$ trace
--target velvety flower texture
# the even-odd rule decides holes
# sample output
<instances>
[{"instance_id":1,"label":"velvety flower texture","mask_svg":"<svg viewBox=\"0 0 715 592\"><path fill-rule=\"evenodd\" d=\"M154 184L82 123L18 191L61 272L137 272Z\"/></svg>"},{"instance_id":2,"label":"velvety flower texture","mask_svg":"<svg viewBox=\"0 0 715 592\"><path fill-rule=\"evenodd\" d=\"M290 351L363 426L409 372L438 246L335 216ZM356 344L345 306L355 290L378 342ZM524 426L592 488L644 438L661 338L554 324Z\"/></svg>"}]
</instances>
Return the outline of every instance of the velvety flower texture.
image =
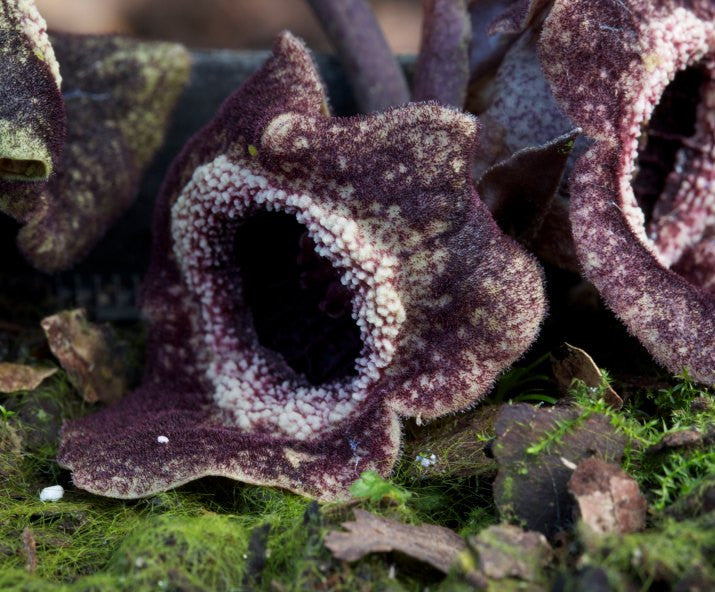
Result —
<instances>
[{"instance_id":1,"label":"velvety flower texture","mask_svg":"<svg viewBox=\"0 0 715 592\"><path fill-rule=\"evenodd\" d=\"M252 483L279 486L326 500L346 495L347 487L366 469L389 473L400 448L400 415L427 419L469 407L487 391L497 374L521 355L537 333L545 308L541 271L534 259L501 233L473 188L468 167L477 143L478 124L473 117L432 103L414 104L366 117L330 118L323 88L305 46L287 33L276 41L273 57L225 102L215 119L191 140L173 165L157 205L153 260L144 290L143 308L151 324L148 377L142 386L119 403L65 426L58 461L72 470L75 485L93 492L123 498L144 496L207 475L221 475ZM320 293L322 300L315 310L290 315L303 296L281 282L298 260L302 285ZM287 243L296 248L283 260L277 246ZM328 330L316 320L320 315L339 324Z\"/></svg>"},{"instance_id":2,"label":"velvety flower texture","mask_svg":"<svg viewBox=\"0 0 715 592\"><path fill-rule=\"evenodd\" d=\"M0 7L0 157L0 210L22 223L18 238L19 248L32 265L44 271L53 272L69 268L87 254L135 199L141 174L161 144L169 117L189 74L189 54L182 46L171 43L136 41L122 36L47 34L46 25L32 0L2 0Z\"/></svg>"},{"instance_id":3,"label":"velvety flower texture","mask_svg":"<svg viewBox=\"0 0 715 592\"><path fill-rule=\"evenodd\" d=\"M658 361L674 373L687 369L696 380L715 385L715 115L715 6L710 0L627 0L617 1L572 0L555 2L544 24L541 40L542 67L557 99L567 115L596 142L577 163L570 182L572 230L582 268L608 304Z\"/></svg>"},{"instance_id":4,"label":"velvety flower texture","mask_svg":"<svg viewBox=\"0 0 715 592\"><path fill-rule=\"evenodd\" d=\"M33 266L44 271L53 272L66 269L86 256L112 225L136 198L142 173L162 143L170 115L189 75L190 57L181 45L164 42L143 42L120 36L52 34L50 38L63 75L62 89L63 107L67 122L67 132L62 155L47 183L36 190L39 204L21 218L24 224L18 235L19 248Z\"/></svg>"},{"instance_id":5,"label":"velvety flower texture","mask_svg":"<svg viewBox=\"0 0 715 592\"><path fill-rule=\"evenodd\" d=\"M542 257L562 267L581 270L595 284L607 304L659 362L674 373L687 369L692 377L707 384L715 384L715 27L715 4L709 0L554 0L517 0L491 24L489 31L506 34L509 46L492 81L478 89L488 106L478 114L485 128L473 168L482 188L496 162L508 161L507 173L515 180L516 157L529 148L547 156L546 147L576 127L583 132L564 168L564 179L550 204L546 201L538 216L531 215L531 236L525 242ZM500 220L499 204L509 199L507 182L486 191L483 196ZM537 195L544 182L533 182Z\"/></svg>"}]
</instances>

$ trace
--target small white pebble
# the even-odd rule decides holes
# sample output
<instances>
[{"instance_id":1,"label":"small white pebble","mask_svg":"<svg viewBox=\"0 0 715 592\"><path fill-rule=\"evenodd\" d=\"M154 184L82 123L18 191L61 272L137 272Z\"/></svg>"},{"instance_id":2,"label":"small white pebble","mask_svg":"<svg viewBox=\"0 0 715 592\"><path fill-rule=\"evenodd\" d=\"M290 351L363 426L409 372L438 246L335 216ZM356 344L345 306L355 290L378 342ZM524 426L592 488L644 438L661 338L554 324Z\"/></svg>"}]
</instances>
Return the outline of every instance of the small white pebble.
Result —
<instances>
[{"instance_id":1,"label":"small white pebble","mask_svg":"<svg viewBox=\"0 0 715 592\"><path fill-rule=\"evenodd\" d=\"M61 500L64 494L64 490L62 486L58 485L43 488L39 496L40 500L44 502Z\"/></svg>"},{"instance_id":2,"label":"small white pebble","mask_svg":"<svg viewBox=\"0 0 715 592\"><path fill-rule=\"evenodd\" d=\"M161 444L166 444L169 442L169 438L167 436L161 435L157 437L157 442Z\"/></svg>"},{"instance_id":3,"label":"small white pebble","mask_svg":"<svg viewBox=\"0 0 715 592\"><path fill-rule=\"evenodd\" d=\"M560 457L560 459L564 466L571 470L574 470L578 467L575 463L564 457Z\"/></svg>"}]
</instances>

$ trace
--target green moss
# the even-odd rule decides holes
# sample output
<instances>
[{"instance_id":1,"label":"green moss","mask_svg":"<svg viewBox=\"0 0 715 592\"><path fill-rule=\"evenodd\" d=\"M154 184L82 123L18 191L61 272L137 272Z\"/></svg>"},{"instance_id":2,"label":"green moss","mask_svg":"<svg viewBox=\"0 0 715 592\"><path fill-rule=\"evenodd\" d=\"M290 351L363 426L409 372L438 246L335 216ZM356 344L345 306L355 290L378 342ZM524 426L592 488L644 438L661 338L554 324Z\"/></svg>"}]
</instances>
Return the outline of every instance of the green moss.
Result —
<instances>
[{"instance_id":1,"label":"green moss","mask_svg":"<svg viewBox=\"0 0 715 592\"><path fill-rule=\"evenodd\" d=\"M674 585L683 578L692 575L711 585L715 584L715 565L712 560L715 549L715 517L712 513L699 519L679 522L671 519L666 520L657 528L647 532L624 535L616 535L594 539L587 533L583 533L583 537L588 541L589 550L581 559L581 565L595 565L603 568L608 572L618 574L627 574L639 584L643 590L649 589L657 582L665 582Z\"/></svg>"},{"instance_id":2,"label":"green moss","mask_svg":"<svg viewBox=\"0 0 715 592\"><path fill-rule=\"evenodd\" d=\"M606 403L603 397L603 391L609 379L606 374L600 389L591 389L582 383L575 386L571 393L581 410L581 416L596 413L606 415L615 429L627 437L623 463L624 469L636 478L651 503L651 509L657 512L664 509L677 499L699 488L707 478L715 473L715 451L712 446L689 449L673 448L654 455L649 449L661 441L666 435L686 429L694 429L704 434L715 425L715 395L708 389L694 384L685 372L672 380L670 386L656 390L644 389L628 400L622 410L615 410ZM696 400L700 401L701 405L695 405Z\"/></svg>"},{"instance_id":3,"label":"green moss","mask_svg":"<svg viewBox=\"0 0 715 592\"><path fill-rule=\"evenodd\" d=\"M373 555L349 565L334 559L322 543L325 533L352 518L352 508L360 507L403 522L440 524L454 529L468 537L497 522L491 489L491 475L428 475L414 470L414 456L402 458L390 479L373 479L383 490L379 495L370 487L351 503L320 505L287 492L220 479L205 479L144 500L123 501L97 497L72 488L67 474L54 463L60 421L92 410L81 401L61 371L36 390L2 397L0 403L13 414L0 421L0 468L6 467L0 487L0 590L79 592L183 590L262 590L295 591L318 589L353 591L390 590L469 590L456 572L446 578L398 554ZM635 396L621 412L607 408L597 392L576 390L574 396L583 414L606 413L614 427L633 438L625 458L627 469L636 474L656 513L689 490L697 491L709 466L706 451L669 451L651 461L644 449L670 431L692 426L703 430L713 420L711 407L690 405L701 396L712 402L712 394L696 387L681 377L667 389ZM618 580L621 574L644 583L664 572L675 578L684 576L705 557L705 550L713 546L702 521L679 522L658 519L646 533L608 540L590 547L584 562L602 566ZM37 567L34 574L27 573L22 533L27 527L36 541ZM66 487L65 498L53 504L38 501L40 488L58 483ZM529 375L523 375L507 390L509 399L533 392ZM630 564L632 554L646 553L640 563Z\"/></svg>"}]
</instances>

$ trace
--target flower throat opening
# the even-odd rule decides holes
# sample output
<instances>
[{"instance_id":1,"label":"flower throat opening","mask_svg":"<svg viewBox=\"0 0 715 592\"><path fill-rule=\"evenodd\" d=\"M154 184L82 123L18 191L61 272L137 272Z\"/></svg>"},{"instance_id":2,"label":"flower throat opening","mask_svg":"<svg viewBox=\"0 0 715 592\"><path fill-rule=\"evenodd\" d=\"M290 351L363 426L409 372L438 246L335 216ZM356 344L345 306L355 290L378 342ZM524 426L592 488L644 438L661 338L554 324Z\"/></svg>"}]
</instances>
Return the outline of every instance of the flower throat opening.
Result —
<instances>
[{"instance_id":1,"label":"flower throat opening","mask_svg":"<svg viewBox=\"0 0 715 592\"><path fill-rule=\"evenodd\" d=\"M633 189L638 203L645 215L646 225L651 221L657 202L666 189L669 175L674 171L678 173L683 163L678 162L678 153L690 137L696 133L697 110L701 97L701 89L708 77L707 72L704 67L696 65L677 72L673 80L666 88L639 140L639 150L636 164L637 172L633 181Z\"/></svg>"},{"instance_id":2,"label":"flower throat opening","mask_svg":"<svg viewBox=\"0 0 715 592\"><path fill-rule=\"evenodd\" d=\"M281 354L292 369L305 377L314 386L356 375L355 363L361 352L362 346L359 329L353 319L350 293L340 282L340 275L328 260L318 255L305 227L292 216L284 213L260 212L247 219L237 230L234 252L242 281L244 302L251 312L259 344Z\"/></svg>"}]
</instances>

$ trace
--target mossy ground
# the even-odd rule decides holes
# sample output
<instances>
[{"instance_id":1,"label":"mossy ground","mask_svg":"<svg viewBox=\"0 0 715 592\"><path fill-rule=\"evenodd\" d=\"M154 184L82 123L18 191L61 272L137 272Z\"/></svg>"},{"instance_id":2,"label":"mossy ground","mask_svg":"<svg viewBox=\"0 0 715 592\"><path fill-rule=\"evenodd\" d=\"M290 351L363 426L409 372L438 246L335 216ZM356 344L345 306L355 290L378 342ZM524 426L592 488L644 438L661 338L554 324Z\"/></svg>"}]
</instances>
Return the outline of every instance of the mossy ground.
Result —
<instances>
[{"instance_id":1,"label":"mossy ground","mask_svg":"<svg viewBox=\"0 0 715 592\"><path fill-rule=\"evenodd\" d=\"M491 497L490 472L464 476L463 462L455 474L422 475L414 469L415 457L405 455L389 482L366 475L354 488L354 503L320 505L284 491L207 478L170 492L135 501L120 501L94 496L73 488L68 474L54 463L60 420L89 412L61 371L35 391L0 396L0 591L118 591L271 590L469 590L457 573L446 578L397 554L374 555L350 565L334 560L322 543L325 533L351 517L351 509L358 506L405 522L441 524L469 536L498 521ZM695 573L714 579L715 528L713 517L687 501L709 484L715 474L715 453L712 446L686 450L672 449L653 455L646 451L667 433L691 427L705 432L715 424L715 398L682 375L660 388L635 388L621 412L607 408L597 390L578 386L571 392L583 414L606 413L615 428L630 438L623 465L638 480L649 501L649 529L644 533L594 541L583 536L578 551L564 554L553 573L572 574L591 566L602 568L615 588L647 589L657 581L673 585ZM525 396L549 404L557 395L541 364L506 374L496 391L494 403ZM37 495L43 487L59 483L66 488L64 499L43 504ZM473 431L474 442L485 442L491 437L488 428Z\"/></svg>"}]
</instances>

